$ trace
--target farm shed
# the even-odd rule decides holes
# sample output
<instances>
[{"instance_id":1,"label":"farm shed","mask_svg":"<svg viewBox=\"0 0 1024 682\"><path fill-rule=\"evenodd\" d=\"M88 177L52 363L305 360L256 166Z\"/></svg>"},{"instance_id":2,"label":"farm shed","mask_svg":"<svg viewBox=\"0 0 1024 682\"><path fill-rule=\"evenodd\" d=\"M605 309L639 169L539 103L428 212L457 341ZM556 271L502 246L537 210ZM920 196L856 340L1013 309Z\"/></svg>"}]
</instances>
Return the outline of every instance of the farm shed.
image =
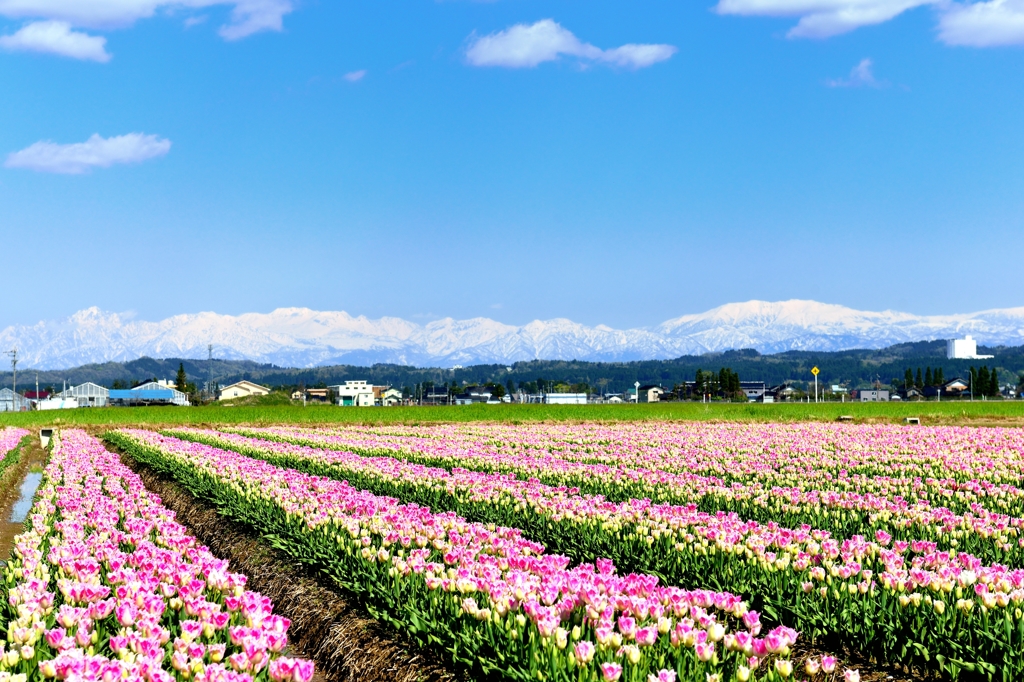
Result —
<instances>
[{"instance_id":1,"label":"farm shed","mask_svg":"<svg viewBox=\"0 0 1024 682\"><path fill-rule=\"evenodd\" d=\"M109 395L110 403L122 406L149 405L171 405L186 406L190 404L186 395L174 388L167 386L165 382L148 382L130 390L110 390Z\"/></svg>"},{"instance_id":2,"label":"farm shed","mask_svg":"<svg viewBox=\"0 0 1024 682\"><path fill-rule=\"evenodd\" d=\"M105 407L108 403L110 390L91 382L87 382L76 386L69 387L57 396L65 400L77 400L79 407Z\"/></svg>"},{"instance_id":3,"label":"farm shed","mask_svg":"<svg viewBox=\"0 0 1024 682\"><path fill-rule=\"evenodd\" d=\"M13 390L9 388L0 389L0 412L21 411L27 411L30 407L30 401L19 394L15 394Z\"/></svg>"},{"instance_id":4,"label":"farm shed","mask_svg":"<svg viewBox=\"0 0 1024 682\"><path fill-rule=\"evenodd\" d=\"M587 402L587 393L547 393L544 398L545 404L560 404L585 405Z\"/></svg>"}]
</instances>

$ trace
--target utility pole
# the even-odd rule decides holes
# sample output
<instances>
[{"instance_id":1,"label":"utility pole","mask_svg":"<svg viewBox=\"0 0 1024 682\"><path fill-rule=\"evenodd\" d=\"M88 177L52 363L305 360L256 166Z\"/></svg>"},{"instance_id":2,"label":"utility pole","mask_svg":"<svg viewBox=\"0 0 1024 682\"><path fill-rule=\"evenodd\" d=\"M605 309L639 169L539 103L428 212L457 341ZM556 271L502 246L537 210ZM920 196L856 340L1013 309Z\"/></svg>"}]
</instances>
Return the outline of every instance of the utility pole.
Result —
<instances>
[{"instance_id":1,"label":"utility pole","mask_svg":"<svg viewBox=\"0 0 1024 682\"><path fill-rule=\"evenodd\" d=\"M212 351L213 345L208 343L208 374L207 391L208 397L212 399L213 388L212 373Z\"/></svg>"},{"instance_id":2,"label":"utility pole","mask_svg":"<svg viewBox=\"0 0 1024 682\"><path fill-rule=\"evenodd\" d=\"M6 353L11 356L11 360L13 376L12 391L13 391L12 398L12 411L17 411L17 395L16 390L17 368L17 356L18 352L16 348Z\"/></svg>"}]
</instances>

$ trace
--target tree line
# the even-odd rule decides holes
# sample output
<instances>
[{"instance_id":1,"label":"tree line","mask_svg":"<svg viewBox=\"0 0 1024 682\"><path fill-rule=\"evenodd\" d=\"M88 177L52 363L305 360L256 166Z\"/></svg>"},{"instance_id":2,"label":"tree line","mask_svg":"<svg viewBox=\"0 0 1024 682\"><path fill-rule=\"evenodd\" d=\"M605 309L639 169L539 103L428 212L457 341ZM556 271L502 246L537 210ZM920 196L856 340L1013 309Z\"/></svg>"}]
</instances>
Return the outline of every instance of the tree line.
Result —
<instances>
[{"instance_id":1,"label":"tree line","mask_svg":"<svg viewBox=\"0 0 1024 682\"><path fill-rule=\"evenodd\" d=\"M968 388L975 396L996 397L1001 394L998 370L994 367L990 368L985 366L978 368L972 366L968 369L967 376L963 380L968 382ZM928 366L922 376L922 369L918 367L915 374L909 367L905 369L903 385L904 391L913 388L921 389L929 387L941 388L947 383L942 366L934 369ZM1024 373L1020 378L1020 386L1024 389Z\"/></svg>"}]
</instances>

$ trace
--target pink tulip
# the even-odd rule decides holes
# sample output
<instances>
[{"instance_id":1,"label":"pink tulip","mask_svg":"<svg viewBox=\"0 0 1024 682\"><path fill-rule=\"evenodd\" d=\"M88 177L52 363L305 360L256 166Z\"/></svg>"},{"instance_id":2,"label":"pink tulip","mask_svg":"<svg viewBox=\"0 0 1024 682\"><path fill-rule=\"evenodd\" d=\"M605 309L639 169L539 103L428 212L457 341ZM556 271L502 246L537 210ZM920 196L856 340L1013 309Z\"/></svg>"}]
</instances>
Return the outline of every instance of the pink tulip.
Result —
<instances>
[{"instance_id":1,"label":"pink tulip","mask_svg":"<svg viewBox=\"0 0 1024 682\"><path fill-rule=\"evenodd\" d=\"M614 662L602 662L600 666L603 678L607 682L616 682L620 677L623 671L623 667L619 664Z\"/></svg>"}]
</instances>

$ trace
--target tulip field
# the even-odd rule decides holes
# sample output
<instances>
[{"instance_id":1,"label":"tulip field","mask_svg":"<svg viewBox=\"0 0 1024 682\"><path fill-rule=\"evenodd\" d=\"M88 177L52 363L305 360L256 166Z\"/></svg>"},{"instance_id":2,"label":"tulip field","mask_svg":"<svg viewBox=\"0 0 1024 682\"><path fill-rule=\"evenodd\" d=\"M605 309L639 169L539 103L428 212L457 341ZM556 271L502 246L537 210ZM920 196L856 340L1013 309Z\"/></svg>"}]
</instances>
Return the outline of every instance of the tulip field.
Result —
<instances>
[{"instance_id":1,"label":"tulip field","mask_svg":"<svg viewBox=\"0 0 1024 682\"><path fill-rule=\"evenodd\" d=\"M96 439L80 431L64 431L54 444L44 486L37 494L26 532L19 536L0 585L0 680L15 682L41 679L166 682L185 679L213 682L240 682L257 679L296 682L309 682L313 674L313 663L281 655L287 646L288 621L274 614L270 602L259 594L245 589L246 579L202 548L126 467ZM0 448L7 447L18 434L0 436Z\"/></svg>"},{"instance_id":2,"label":"tulip field","mask_svg":"<svg viewBox=\"0 0 1024 682\"><path fill-rule=\"evenodd\" d=\"M814 423L746 424L643 422L521 425L484 423L324 427L118 428L97 439L81 431L61 431L27 527L5 572L0 605L0 682L43 679L310 680L314 665L287 649L288 621L194 539L115 453L171 479L230 519L253 528L275 549L324 575L372 616L419 645L437 652L466 679L546 680L564 682L724 682L752 680L858 681L862 673L825 652L846 651L879 667L937 680L1021 680L1024 671L1024 430ZM25 434L0 430L0 456Z\"/></svg>"},{"instance_id":3,"label":"tulip field","mask_svg":"<svg viewBox=\"0 0 1024 682\"><path fill-rule=\"evenodd\" d=\"M0 429L0 475L12 465L14 458L10 456L20 444L23 439L30 433L23 429L14 428Z\"/></svg>"}]
</instances>

